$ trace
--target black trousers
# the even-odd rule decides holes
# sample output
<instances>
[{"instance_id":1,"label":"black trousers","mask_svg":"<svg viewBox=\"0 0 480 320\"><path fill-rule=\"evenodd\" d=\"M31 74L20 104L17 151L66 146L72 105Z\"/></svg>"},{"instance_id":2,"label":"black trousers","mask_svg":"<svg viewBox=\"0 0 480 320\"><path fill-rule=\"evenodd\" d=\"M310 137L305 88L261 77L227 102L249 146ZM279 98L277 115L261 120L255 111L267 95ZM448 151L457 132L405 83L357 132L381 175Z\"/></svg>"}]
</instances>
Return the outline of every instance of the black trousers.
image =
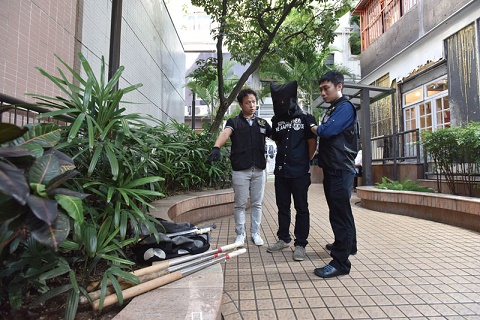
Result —
<instances>
[{"instance_id":1,"label":"black trousers","mask_svg":"<svg viewBox=\"0 0 480 320\"><path fill-rule=\"evenodd\" d=\"M310 221L307 197L309 187L311 183L310 173L297 178L286 178L278 176L275 176L275 186L276 202L278 209L278 220L279 226L277 234L278 238L288 243L291 242L291 238L289 230L291 222L291 200L293 195L294 206L296 211L294 233L295 238L294 245L305 247L308 243L307 239L309 235Z\"/></svg>"},{"instance_id":2,"label":"black trousers","mask_svg":"<svg viewBox=\"0 0 480 320\"><path fill-rule=\"evenodd\" d=\"M329 263L339 270L346 273L350 272L351 264L348 258L351 252L357 250L356 230L350 202L354 174L346 170L333 170L323 169L324 177L323 185L326 198L329 208L329 219L334 235L334 240L333 247L330 254L333 260Z\"/></svg>"}]
</instances>

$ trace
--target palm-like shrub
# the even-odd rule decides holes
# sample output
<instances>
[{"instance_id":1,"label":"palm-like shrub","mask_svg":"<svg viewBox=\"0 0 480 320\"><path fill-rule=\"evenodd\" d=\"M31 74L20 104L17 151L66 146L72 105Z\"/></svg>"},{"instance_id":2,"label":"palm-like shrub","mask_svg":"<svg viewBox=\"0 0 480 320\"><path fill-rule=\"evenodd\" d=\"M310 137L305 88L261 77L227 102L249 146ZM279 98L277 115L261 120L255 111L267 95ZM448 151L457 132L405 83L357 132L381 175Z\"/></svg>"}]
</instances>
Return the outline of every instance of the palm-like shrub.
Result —
<instances>
[{"instance_id":1,"label":"palm-like shrub","mask_svg":"<svg viewBox=\"0 0 480 320\"><path fill-rule=\"evenodd\" d=\"M162 123L158 126L150 129L149 134L157 144L151 146L150 153L151 160L156 162L159 171L166 180L161 191L168 194L186 191L194 191L209 188L223 188L230 185L231 166L228 160L228 151L224 148L221 149L224 154L223 161L216 163L211 163L207 160L216 138L210 134L207 127L200 133L196 133L186 125L173 121L169 123Z\"/></svg>"},{"instance_id":2,"label":"palm-like shrub","mask_svg":"<svg viewBox=\"0 0 480 320\"><path fill-rule=\"evenodd\" d=\"M64 128L64 141L58 147L74 159L80 173L70 186L82 193L92 194L85 200L84 207L85 220L82 224L74 221L71 234L61 247L70 253L70 265L75 268L80 276L79 284L84 285L89 282L99 263L106 264L101 285L104 290L109 279L118 288L117 276L126 276L124 269L134 264L128 258L124 248L137 241L142 226L147 228L152 233L157 234L156 220L148 214L149 202L154 198L162 197L157 184L164 179L143 168L144 164L138 161L140 155L131 150L141 151L142 142L131 131L146 125L145 118L137 114L126 114L122 99L125 94L138 88L140 84L120 89L115 88L123 70L121 66L108 82L104 79L105 65L103 58L98 79L84 56L79 54L83 69L86 75L85 79L62 60L58 58L71 75L67 77L62 70L58 69L59 76L53 76L42 69L38 70L53 82L63 93L63 97L52 97L32 95L39 100L40 105L48 107L52 111L41 115L46 118L65 114L73 119L72 124ZM132 140L138 143L124 144ZM121 292L117 291L122 304ZM76 85L67 79L73 78Z\"/></svg>"},{"instance_id":3,"label":"palm-like shrub","mask_svg":"<svg viewBox=\"0 0 480 320\"><path fill-rule=\"evenodd\" d=\"M10 142L8 148L0 148L0 229L0 258L6 269L0 272L0 303L4 303L7 296L11 307L18 308L22 303L22 296L32 290L42 294L36 302L42 302L63 293L68 293L65 318L74 319L80 295L87 295L86 286L93 280L98 280L98 269L103 273L99 282L102 302L109 282L113 285L119 298L119 304L123 303L118 276L135 283L138 279L129 273L134 263L128 258L128 249L146 230L157 237L160 227L157 219L148 214L151 201L182 190L194 190L229 186L231 167L224 149L223 161L211 164L207 159L216 138L206 132L197 134L183 124L174 122L166 124L145 116L125 113L123 96L141 85L136 85L121 89L115 88L123 70L122 66L108 82L104 80L105 66L103 58L98 79L83 55L79 54L85 78L59 59L69 76L59 67L57 77L38 69L64 92L62 97L50 97L33 94L40 105L52 110L40 117L52 117L63 115L71 118L71 122L63 127L45 125L24 129L9 125L7 130L0 126L2 143ZM38 201L54 209L53 202L58 203L56 215L51 212L28 214ZM13 180L22 176L32 177L31 181L20 188L11 188ZM34 195L32 201L19 202L18 193L26 197L26 193ZM70 279L57 287L52 286L50 279ZM16 176L3 180L5 170ZM28 228L28 216L34 216L32 227ZM40 228L37 219L47 227ZM47 228L52 236L48 239Z\"/></svg>"}]
</instances>

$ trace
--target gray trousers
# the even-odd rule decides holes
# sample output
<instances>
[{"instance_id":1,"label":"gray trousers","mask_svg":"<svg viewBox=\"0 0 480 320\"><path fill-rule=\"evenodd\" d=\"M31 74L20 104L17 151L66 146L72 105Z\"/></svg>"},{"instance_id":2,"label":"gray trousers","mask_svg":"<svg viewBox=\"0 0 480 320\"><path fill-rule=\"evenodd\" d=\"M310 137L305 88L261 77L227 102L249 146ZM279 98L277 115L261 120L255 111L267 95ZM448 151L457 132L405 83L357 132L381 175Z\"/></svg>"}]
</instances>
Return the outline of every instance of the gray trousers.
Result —
<instances>
[{"instance_id":1,"label":"gray trousers","mask_svg":"<svg viewBox=\"0 0 480 320\"><path fill-rule=\"evenodd\" d=\"M248 199L250 196L251 210L251 221L250 230L251 234L260 232L260 227L262 215L262 204L266 177L264 169L259 169L255 167L246 170L236 171L232 171L232 179L234 194L234 207L235 229L237 235L245 233L245 227L246 207Z\"/></svg>"}]
</instances>

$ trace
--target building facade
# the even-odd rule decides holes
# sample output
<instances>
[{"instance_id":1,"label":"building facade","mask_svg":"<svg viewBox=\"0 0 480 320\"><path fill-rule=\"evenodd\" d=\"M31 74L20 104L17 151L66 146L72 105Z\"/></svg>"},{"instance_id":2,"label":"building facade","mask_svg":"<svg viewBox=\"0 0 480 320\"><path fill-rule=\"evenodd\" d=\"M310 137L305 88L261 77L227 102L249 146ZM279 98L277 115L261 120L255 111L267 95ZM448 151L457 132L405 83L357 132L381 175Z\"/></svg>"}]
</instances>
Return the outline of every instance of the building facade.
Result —
<instances>
[{"instance_id":1,"label":"building facade","mask_svg":"<svg viewBox=\"0 0 480 320\"><path fill-rule=\"evenodd\" d=\"M373 161L391 157L388 151L391 147L386 140L382 138L396 132L405 132L415 130L435 130L452 126L459 126L471 121L480 121L479 92L479 63L480 1L470 0L444 1L424 0L360 0L353 13L360 16L360 28L362 43L362 52L360 58L362 84L394 88L396 92L395 99L386 98L374 103L370 107L370 117ZM419 138L414 134L405 136L404 144L399 147L400 154L410 154L415 156L414 141Z\"/></svg>"},{"instance_id":2,"label":"building facade","mask_svg":"<svg viewBox=\"0 0 480 320\"><path fill-rule=\"evenodd\" d=\"M99 75L101 57L109 62L112 15L112 6L116 3L121 3L121 32L119 56L119 65L126 67L118 86L124 87L139 83L144 84L141 88L126 95L123 99L136 103L124 105L128 112L146 114L166 122L172 119L182 123L184 115L184 91L185 57L182 45L164 1L156 0L123 1L97 0L58 0L44 1L40 0L18 1L0 0L1 14L0 24L1 28L0 37L1 45L0 62L0 93L6 96L33 103L34 101L24 94L32 93L50 96L62 95L58 88L46 78L39 73L36 67L40 67L49 73L58 75L57 68L61 67L60 62L55 58L55 54L80 73L77 52L82 52L92 66L93 70Z\"/></svg>"},{"instance_id":3,"label":"building facade","mask_svg":"<svg viewBox=\"0 0 480 320\"><path fill-rule=\"evenodd\" d=\"M471 0L445 1L440 2L431 0L373 0L360 1L356 8L356 13L361 15L362 52L361 57L361 83L371 85L375 84L396 88L398 94L399 114L403 121L399 124L405 129L419 128L433 130L451 125L459 125L472 120L479 121L479 66L478 62L479 42L480 1ZM380 130L375 132L379 135L385 133Z\"/></svg>"}]
</instances>

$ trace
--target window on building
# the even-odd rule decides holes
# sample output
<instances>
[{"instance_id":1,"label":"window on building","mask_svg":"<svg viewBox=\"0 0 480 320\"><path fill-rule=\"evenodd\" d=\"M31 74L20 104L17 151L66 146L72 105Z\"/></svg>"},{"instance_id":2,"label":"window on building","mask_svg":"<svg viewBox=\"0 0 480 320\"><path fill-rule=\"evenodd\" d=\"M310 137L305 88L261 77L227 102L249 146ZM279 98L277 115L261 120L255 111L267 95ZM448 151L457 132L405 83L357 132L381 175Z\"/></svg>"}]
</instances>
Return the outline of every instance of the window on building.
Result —
<instances>
[{"instance_id":1,"label":"window on building","mask_svg":"<svg viewBox=\"0 0 480 320\"><path fill-rule=\"evenodd\" d=\"M209 32L211 29L211 20L209 16L203 13L199 14L194 14L190 15L187 17L188 21L188 25L187 29L190 31L205 31Z\"/></svg>"},{"instance_id":2,"label":"window on building","mask_svg":"<svg viewBox=\"0 0 480 320\"><path fill-rule=\"evenodd\" d=\"M450 108L448 98L448 86L447 77L446 75L438 79L409 91L403 94L403 105L404 125L405 131L417 129L432 131L442 128L450 127Z\"/></svg>"},{"instance_id":3,"label":"window on building","mask_svg":"<svg viewBox=\"0 0 480 320\"><path fill-rule=\"evenodd\" d=\"M392 101L390 96L388 96L371 104L370 105L370 117L372 144L372 159L386 159L392 157L392 144L393 140L391 139L392 131ZM389 74L386 74L370 85L381 87L390 87L390 83Z\"/></svg>"},{"instance_id":4,"label":"window on building","mask_svg":"<svg viewBox=\"0 0 480 320\"><path fill-rule=\"evenodd\" d=\"M325 65L328 66L333 66L334 64L334 55L332 52L330 55L326 57L325 61Z\"/></svg>"},{"instance_id":5,"label":"window on building","mask_svg":"<svg viewBox=\"0 0 480 320\"><path fill-rule=\"evenodd\" d=\"M404 119L405 131L406 133L400 136L403 142L400 147L400 151L402 156L409 157L416 154L415 142L417 141L417 134L415 130L418 128L417 113L417 106L411 106L404 109Z\"/></svg>"},{"instance_id":6,"label":"window on building","mask_svg":"<svg viewBox=\"0 0 480 320\"><path fill-rule=\"evenodd\" d=\"M404 156L411 156L416 154L416 142L418 138L416 131L408 132L413 130L428 131L433 131L444 128L450 127L450 110L448 100L448 88L447 77L446 75L438 79L413 89L403 94L403 111L404 131L408 133L403 135L404 142L402 151Z\"/></svg>"},{"instance_id":7,"label":"window on building","mask_svg":"<svg viewBox=\"0 0 480 320\"><path fill-rule=\"evenodd\" d=\"M416 113L415 107L408 107L404 109L404 115L405 127L405 131L408 131L413 130L417 128Z\"/></svg>"},{"instance_id":8,"label":"window on building","mask_svg":"<svg viewBox=\"0 0 480 320\"><path fill-rule=\"evenodd\" d=\"M437 98L435 101L435 107L436 127L439 128L446 128L450 127L450 108L449 103L448 96L442 96L444 97Z\"/></svg>"},{"instance_id":9,"label":"window on building","mask_svg":"<svg viewBox=\"0 0 480 320\"><path fill-rule=\"evenodd\" d=\"M391 98L392 97L388 96L370 105L371 121L371 136L376 137L384 135L390 135L392 132L392 115L391 111L392 107L391 102ZM385 87L390 87L389 75L387 74L371 84L374 86Z\"/></svg>"},{"instance_id":10,"label":"window on building","mask_svg":"<svg viewBox=\"0 0 480 320\"><path fill-rule=\"evenodd\" d=\"M403 13L404 13L408 12L411 8L417 4L419 0L403 0Z\"/></svg>"},{"instance_id":11,"label":"window on building","mask_svg":"<svg viewBox=\"0 0 480 320\"><path fill-rule=\"evenodd\" d=\"M384 33L406 13L414 7L420 0L374 0L366 2L367 4L355 13L360 15L360 27L362 43L362 51L369 47L376 39Z\"/></svg>"},{"instance_id":12,"label":"window on building","mask_svg":"<svg viewBox=\"0 0 480 320\"><path fill-rule=\"evenodd\" d=\"M405 105L408 105L423 100L423 87L420 87L405 94Z\"/></svg>"},{"instance_id":13,"label":"window on building","mask_svg":"<svg viewBox=\"0 0 480 320\"><path fill-rule=\"evenodd\" d=\"M384 26L384 32L390 27L397 21L400 19L401 15L401 5L400 7L401 1L399 0L385 0L384 4L384 12L383 16Z\"/></svg>"},{"instance_id":14,"label":"window on building","mask_svg":"<svg viewBox=\"0 0 480 320\"><path fill-rule=\"evenodd\" d=\"M427 101L427 102L420 104L419 105L419 129L422 130L432 131L432 114L431 101Z\"/></svg>"}]
</instances>

